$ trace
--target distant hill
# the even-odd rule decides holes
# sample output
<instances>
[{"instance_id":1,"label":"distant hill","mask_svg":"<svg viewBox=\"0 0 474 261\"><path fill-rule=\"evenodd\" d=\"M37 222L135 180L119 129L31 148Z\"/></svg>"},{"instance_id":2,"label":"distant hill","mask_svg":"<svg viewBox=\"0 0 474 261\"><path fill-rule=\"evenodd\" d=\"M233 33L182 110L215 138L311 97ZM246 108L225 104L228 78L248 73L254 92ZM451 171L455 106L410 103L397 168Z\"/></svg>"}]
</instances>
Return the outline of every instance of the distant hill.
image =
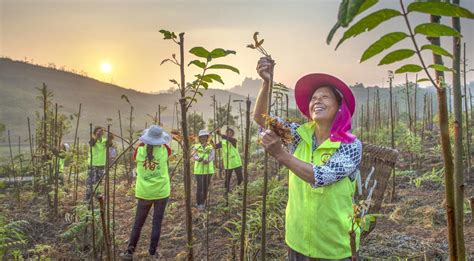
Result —
<instances>
[{"instance_id":1,"label":"distant hill","mask_svg":"<svg viewBox=\"0 0 474 261\"><path fill-rule=\"evenodd\" d=\"M40 111L39 103L36 99L39 93L35 88L41 86L43 82L54 92L54 101L61 105L60 112L69 115L77 112L80 102L83 109L80 126L80 134L82 139L87 138L89 130L89 123L96 125L106 125L107 118L111 118L113 131L118 132L118 110L122 111L122 122L128 122L129 106L121 97L124 93L134 106L134 129L143 129L146 122L150 123L151 119L146 114L154 115L159 105L168 107L162 114L162 121L169 129L173 123L173 112L174 104L179 100L179 94L175 91L156 94L144 93L103 82L87 77L72 73L0 57L0 122L4 123L14 137L27 137L27 116L34 122L35 116L35 111ZM236 86L228 90L210 89L204 92L204 96L199 98L199 102L189 110L193 112L202 113L206 120L212 116L211 96L215 95L218 102L226 105L230 94L235 99L245 99L249 94L253 105L261 85L261 80L245 78L241 85ZM370 102L374 102L376 89L379 89L382 107L389 96L388 88L371 87L365 88L362 83L352 86L358 105L366 104L368 92L370 92ZM406 98L403 86L394 88L394 94L399 101L402 112L406 110ZM435 98L434 88L420 88L417 103L417 110L421 113L423 109L423 94L427 92L432 93ZM289 92L290 107L295 107L293 91ZM474 82L470 82L470 87L474 94ZM238 106L233 106L233 111L236 115ZM65 138L71 138L71 134ZM173 125L176 126L176 119Z\"/></svg>"},{"instance_id":2,"label":"distant hill","mask_svg":"<svg viewBox=\"0 0 474 261\"><path fill-rule=\"evenodd\" d=\"M262 80L258 79L254 79L247 77L246 77L242 83L241 85L238 85L230 89L229 91L243 96L257 97L259 91L261 86L262 86ZM288 92L289 104L290 107L295 107L296 105L295 101L294 100L294 92L293 87L287 86L292 89Z\"/></svg>"},{"instance_id":3,"label":"distant hill","mask_svg":"<svg viewBox=\"0 0 474 261\"><path fill-rule=\"evenodd\" d=\"M258 79L254 79L247 77L246 77L242 83L241 85L238 85L230 89L229 91L244 96L250 95L248 96L252 97L256 97L262 84L262 80Z\"/></svg>"},{"instance_id":4,"label":"distant hill","mask_svg":"<svg viewBox=\"0 0 474 261\"><path fill-rule=\"evenodd\" d=\"M0 65L0 121L6 125L7 129L11 130L13 136L27 137L27 117L33 120L35 116L35 111L40 111L39 103L35 98L40 93L34 88L42 86L43 81L54 93L53 100L61 106L60 112L69 115L76 113L81 102L83 110L81 117L80 134L85 139L88 135L90 122L96 125L105 125L108 117L113 119L112 126L114 131L118 131L118 109L122 114L122 121L127 123L130 109L129 105L121 98L122 94L126 95L134 107L134 125L136 129L143 129L146 122L151 123L151 118L147 114L155 115L159 105L168 107L162 114L162 121L167 127L171 127L173 120L173 110L175 102L179 100L179 95L176 91L171 93L152 94L144 93L99 81L94 79L67 72L3 58L1 58ZM212 117L211 96L215 95L218 102L226 104L231 94L233 99L244 99L245 97L225 90L209 89L203 97L199 97L198 102L189 110L202 113L205 119ZM234 114L238 106L233 106ZM176 119L173 125L176 126Z\"/></svg>"}]
</instances>

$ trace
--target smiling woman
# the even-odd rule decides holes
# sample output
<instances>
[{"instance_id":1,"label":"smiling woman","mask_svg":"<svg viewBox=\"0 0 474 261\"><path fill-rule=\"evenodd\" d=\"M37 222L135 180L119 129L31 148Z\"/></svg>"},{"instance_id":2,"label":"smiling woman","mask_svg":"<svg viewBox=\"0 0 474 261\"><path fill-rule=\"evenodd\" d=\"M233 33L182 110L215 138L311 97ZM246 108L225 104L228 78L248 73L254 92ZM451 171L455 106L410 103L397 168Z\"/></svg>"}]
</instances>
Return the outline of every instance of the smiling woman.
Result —
<instances>
[{"instance_id":1,"label":"smiling woman","mask_svg":"<svg viewBox=\"0 0 474 261\"><path fill-rule=\"evenodd\" d=\"M112 66L108 63L102 63L101 66L101 71L104 73L110 73L112 70Z\"/></svg>"},{"instance_id":2,"label":"smiling woman","mask_svg":"<svg viewBox=\"0 0 474 261\"><path fill-rule=\"evenodd\" d=\"M350 133L352 116L356 105L354 96L351 90L344 82L333 76L321 73L311 73L299 79L295 87L295 98L299 111L310 120L302 125L278 119L282 125L290 130L293 141L284 150L280 137L271 130L265 130L262 136L262 144L267 153L289 169L288 184L288 198L285 222L285 240L289 248L288 261L321 259L342 260L355 260L357 255L360 230L351 230L351 221L348 217L353 213L352 198L356 176L361 162L362 145L358 139ZM258 63L257 72L264 81L258 95L254 111L254 119L264 129L265 123L262 113L267 113L268 103L267 99L271 81L273 61L264 56Z\"/></svg>"}]
</instances>

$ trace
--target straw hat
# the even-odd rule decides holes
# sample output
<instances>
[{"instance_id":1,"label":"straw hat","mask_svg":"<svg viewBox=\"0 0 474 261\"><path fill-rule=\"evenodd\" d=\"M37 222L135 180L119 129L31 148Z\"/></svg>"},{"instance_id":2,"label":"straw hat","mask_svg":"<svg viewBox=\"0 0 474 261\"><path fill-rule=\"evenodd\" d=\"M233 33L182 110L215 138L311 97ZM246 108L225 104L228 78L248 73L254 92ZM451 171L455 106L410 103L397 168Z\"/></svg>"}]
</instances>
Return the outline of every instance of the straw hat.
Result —
<instances>
[{"instance_id":1,"label":"straw hat","mask_svg":"<svg viewBox=\"0 0 474 261\"><path fill-rule=\"evenodd\" d=\"M143 135L138 139L144 143L148 145L161 145L170 143L171 139L171 136L167 133L159 126L155 125L151 125L148 129L145 129Z\"/></svg>"}]
</instances>

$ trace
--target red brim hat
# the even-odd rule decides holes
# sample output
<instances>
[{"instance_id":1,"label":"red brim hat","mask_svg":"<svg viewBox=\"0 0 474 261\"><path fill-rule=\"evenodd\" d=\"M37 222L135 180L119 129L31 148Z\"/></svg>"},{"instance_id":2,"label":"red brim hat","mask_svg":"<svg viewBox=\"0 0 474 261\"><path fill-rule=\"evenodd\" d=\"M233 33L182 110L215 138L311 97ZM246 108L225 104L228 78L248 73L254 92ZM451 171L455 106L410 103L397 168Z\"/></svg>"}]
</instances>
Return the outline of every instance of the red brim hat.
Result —
<instances>
[{"instance_id":1,"label":"red brim hat","mask_svg":"<svg viewBox=\"0 0 474 261\"><path fill-rule=\"evenodd\" d=\"M355 98L351 90L344 82L337 78L331 75L322 73L312 73L304 76L297 81L295 88L295 97L296 103L298 107L302 114L309 118L310 118L309 105L310 101L315 90L321 87L328 86L332 87L338 90L342 96L342 101L345 102L352 116L355 110Z\"/></svg>"}]
</instances>

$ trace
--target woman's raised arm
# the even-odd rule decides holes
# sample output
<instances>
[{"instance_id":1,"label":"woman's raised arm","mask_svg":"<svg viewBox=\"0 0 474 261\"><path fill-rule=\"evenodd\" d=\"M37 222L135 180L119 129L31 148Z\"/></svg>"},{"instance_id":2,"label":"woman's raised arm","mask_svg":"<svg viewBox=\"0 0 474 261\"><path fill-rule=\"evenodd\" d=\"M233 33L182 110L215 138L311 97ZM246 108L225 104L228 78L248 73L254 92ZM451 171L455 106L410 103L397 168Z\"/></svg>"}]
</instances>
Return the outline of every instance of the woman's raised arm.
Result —
<instances>
[{"instance_id":1,"label":"woman's raised arm","mask_svg":"<svg viewBox=\"0 0 474 261\"><path fill-rule=\"evenodd\" d=\"M263 114L268 114L267 110L268 104L268 94L270 89L270 85L272 69L274 63L271 59L266 57L262 57L258 62L257 67L257 71L260 76L263 80L263 83L257 97L256 102L254 109L254 119L257 124L262 127L265 127L265 119L263 118Z\"/></svg>"}]
</instances>

